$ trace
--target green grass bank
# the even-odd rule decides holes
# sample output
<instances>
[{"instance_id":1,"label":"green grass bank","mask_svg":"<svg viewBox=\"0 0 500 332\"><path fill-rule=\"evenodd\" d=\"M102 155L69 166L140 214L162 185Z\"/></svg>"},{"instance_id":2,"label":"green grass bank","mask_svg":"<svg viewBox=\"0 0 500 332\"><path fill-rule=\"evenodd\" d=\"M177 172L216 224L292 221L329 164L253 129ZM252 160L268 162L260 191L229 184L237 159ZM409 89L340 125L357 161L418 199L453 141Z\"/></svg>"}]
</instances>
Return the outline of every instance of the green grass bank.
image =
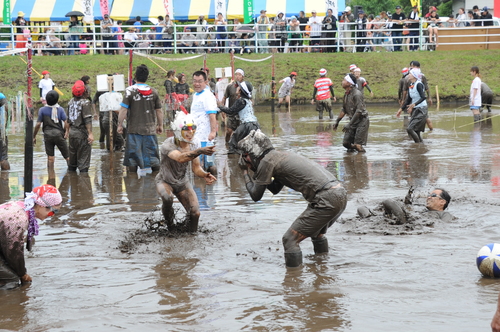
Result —
<instances>
[{"instance_id":1,"label":"green grass bank","mask_svg":"<svg viewBox=\"0 0 500 332\"><path fill-rule=\"evenodd\" d=\"M438 86L441 101L467 100L472 79L469 72L471 66L479 66L483 81L487 83L496 95L500 94L500 50L482 51L366 53L353 53L275 54L275 76L277 81L287 76L292 71L296 71L298 75L296 87L292 95L294 102L308 102L312 95L314 81L318 76L319 68L328 69L328 75L333 81L337 97L342 96L343 92L340 84L350 64L355 64L362 69L362 76L366 78L374 92L374 97L366 96L366 102L391 102L396 100L398 84L401 69L409 64L412 59L420 61L422 71L427 77L431 86L431 93L434 100L436 95L435 86ZM95 92L95 75L118 72L126 75L128 71L128 55L76 55L74 56L34 56L32 61L34 69L40 72L47 70L51 72L51 77L64 94L61 98L62 103L71 99L71 87L75 81L84 75L89 75L92 79L91 83ZM166 75L166 70L175 69L177 73L187 73L189 84L191 74L203 66L203 57L185 61L170 61L154 60L163 70L146 57L134 56L134 67L142 63L146 64L150 69L149 84L160 91L162 96L165 91L163 85ZM0 76L1 92L10 97L16 95L18 91L26 91L26 64L17 56L1 57ZM260 62L249 62L235 59L235 68L243 67L247 78L255 86L271 82L271 60ZM230 54L207 54L207 62L212 74L216 74L214 68L230 66ZM36 101L39 97L38 76L34 76L33 94ZM263 58L268 55L252 54L241 57L254 60ZM159 55L159 57L182 58L185 55Z\"/></svg>"}]
</instances>

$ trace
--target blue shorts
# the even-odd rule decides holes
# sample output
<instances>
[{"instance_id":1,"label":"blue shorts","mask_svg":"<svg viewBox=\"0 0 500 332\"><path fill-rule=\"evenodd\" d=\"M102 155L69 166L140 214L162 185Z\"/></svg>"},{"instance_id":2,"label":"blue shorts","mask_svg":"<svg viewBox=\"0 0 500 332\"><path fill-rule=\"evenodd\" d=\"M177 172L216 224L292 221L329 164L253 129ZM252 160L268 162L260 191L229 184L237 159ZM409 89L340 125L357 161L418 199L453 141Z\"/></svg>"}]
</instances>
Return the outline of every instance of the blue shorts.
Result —
<instances>
[{"instance_id":1,"label":"blue shorts","mask_svg":"<svg viewBox=\"0 0 500 332\"><path fill-rule=\"evenodd\" d=\"M125 166L137 166L143 169L151 167L160 167L160 162L158 144L156 135L150 135L128 134L127 137L125 153L123 164Z\"/></svg>"},{"instance_id":2,"label":"blue shorts","mask_svg":"<svg viewBox=\"0 0 500 332\"><path fill-rule=\"evenodd\" d=\"M480 106L470 106L470 109L473 110L479 110L480 108Z\"/></svg>"}]
</instances>

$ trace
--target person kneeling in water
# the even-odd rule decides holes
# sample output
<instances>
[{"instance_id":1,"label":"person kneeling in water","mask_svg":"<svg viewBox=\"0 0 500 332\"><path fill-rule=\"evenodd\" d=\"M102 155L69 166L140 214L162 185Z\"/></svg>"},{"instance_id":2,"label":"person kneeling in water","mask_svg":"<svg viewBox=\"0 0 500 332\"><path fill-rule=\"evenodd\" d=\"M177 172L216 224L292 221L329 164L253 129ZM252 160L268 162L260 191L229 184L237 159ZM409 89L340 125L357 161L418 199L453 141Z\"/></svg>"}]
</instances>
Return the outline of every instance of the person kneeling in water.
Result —
<instances>
[{"instance_id":1,"label":"person kneeling in water","mask_svg":"<svg viewBox=\"0 0 500 332\"><path fill-rule=\"evenodd\" d=\"M267 188L274 194L278 194L284 186L288 187L302 193L304 197L309 203L307 208L292 224L283 236L282 240L285 251L285 262L287 267L299 267L302 263L302 253L299 245L301 241L308 237L312 238L315 254L328 253L328 241L325 235L328 229L339 217L345 209L347 201L346 191L333 174L328 171L315 162L298 154L287 151L276 151L269 138L259 130L252 130L249 135L238 143L238 147L243 153L240 161L240 165L243 171L247 189L253 201L259 201ZM252 178L248 173L248 167L254 172Z\"/></svg>"},{"instance_id":2,"label":"person kneeling in water","mask_svg":"<svg viewBox=\"0 0 500 332\"><path fill-rule=\"evenodd\" d=\"M162 212L166 221L169 230L174 230L174 224L173 195L177 197L189 215L188 232L197 232L200 213L198 199L193 189L186 176L188 164L191 160L192 171L197 176L205 179L207 186L213 183L217 180L212 174L203 170L200 164L199 155L212 155L215 151L215 146L212 146L194 149L198 144L193 140L196 129L192 115L182 112L177 112L174 122L170 123L175 136L166 139L160 148L161 162L160 170L156 177L156 188L162 200Z\"/></svg>"}]
</instances>

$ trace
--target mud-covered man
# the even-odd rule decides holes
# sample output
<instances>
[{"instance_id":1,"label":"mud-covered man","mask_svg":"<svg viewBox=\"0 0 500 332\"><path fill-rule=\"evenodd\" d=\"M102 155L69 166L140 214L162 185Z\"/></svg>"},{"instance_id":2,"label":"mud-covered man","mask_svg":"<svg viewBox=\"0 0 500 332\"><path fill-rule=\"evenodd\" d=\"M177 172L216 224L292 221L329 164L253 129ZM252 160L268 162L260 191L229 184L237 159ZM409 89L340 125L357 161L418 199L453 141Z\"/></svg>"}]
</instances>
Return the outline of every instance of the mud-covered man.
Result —
<instances>
[{"instance_id":1,"label":"mud-covered man","mask_svg":"<svg viewBox=\"0 0 500 332\"><path fill-rule=\"evenodd\" d=\"M369 123L368 112L365 105L363 96L361 91L356 88L356 77L352 74L347 74L342 81L342 86L345 90L342 109L333 127L336 131L340 122L346 114L350 119L349 123L344 126L343 130L344 134L343 145L348 151L366 152L362 145L367 145L367 139L369 127Z\"/></svg>"},{"instance_id":2,"label":"mud-covered man","mask_svg":"<svg viewBox=\"0 0 500 332\"><path fill-rule=\"evenodd\" d=\"M328 253L328 242L325 235L328 229L339 217L345 209L347 201L346 191L338 181L336 177L318 164L302 156L292 152L276 151L268 137L259 130L253 130L250 134L239 142L238 147L243 152L242 159L240 163L243 170L247 190L254 201L259 201L267 188L274 194L279 193L284 186L288 187L302 193L304 197L309 203L307 208L292 224L283 236L282 240L285 252L285 262L287 267L299 267L302 263L302 253L299 245L301 241L308 237L312 238L315 254ZM248 167L254 172L252 177L248 173Z\"/></svg>"},{"instance_id":3,"label":"mud-covered man","mask_svg":"<svg viewBox=\"0 0 500 332\"><path fill-rule=\"evenodd\" d=\"M453 217L449 212L445 211L451 201L451 197L447 191L441 188L435 188L432 192L428 194L426 201L426 210L420 216L425 216L436 219L439 219L446 222L452 221ZM395 218L398 224L403 224L407 223L409 215L402 206L392 199L387 199L382 202L382 205L386 215L389 215ZM358 215L363 218L373 215L372 211L365 207L360 207L358 210ZM412 190L411 188L405 200L405 203L410 203Z\"/></svg>"},{"instance_id":4,"label":"mud-covered man","mask_svg":"<svg viewBox=\"0 0 500 332\"><path fill-rule=\"evenodd\" d=\"M193 173L197 176L205 179L207 185L211 184L217 179L209 172L205 172L202 168L198 156L203 155L212 155L215 151L215 146L197 148L197 143L194 139L194 135L196 131L196 126L191 115L183 112L177 112L175 119L171 126L175 136L166 139L160 148L161 160L160 172L156 175L156 189L162 200L162 211L169 230L174 230L174 220L173 199L175 195L186 210L188 217L187 230L190 232L197 232L200 213L197 196L187 178L187 170L190 160Z\"/></svg>"}]
</instances>

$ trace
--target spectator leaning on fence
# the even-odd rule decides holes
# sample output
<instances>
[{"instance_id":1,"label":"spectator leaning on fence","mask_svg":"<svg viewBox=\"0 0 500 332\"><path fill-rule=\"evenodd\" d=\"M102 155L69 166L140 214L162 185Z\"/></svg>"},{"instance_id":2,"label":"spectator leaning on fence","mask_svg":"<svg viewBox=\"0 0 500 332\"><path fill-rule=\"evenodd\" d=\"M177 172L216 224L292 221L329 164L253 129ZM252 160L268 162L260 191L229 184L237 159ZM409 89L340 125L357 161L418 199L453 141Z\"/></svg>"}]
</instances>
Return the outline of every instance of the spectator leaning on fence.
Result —
<instances>
[{"instance_id":1,"label":"spectator leaning on fence","mask_svg":"<svg viewBox=\"0 0 500 332\"><path fill-rule=\"evenodd\" d=\"M492 14L491 16L490 12L489 14L488 7L485 6L482 10L480 18L481 20L482 26L493 26Z\"/></svg>"},{"instance_id":2,"label":"spectator leaning on fence","mask_svg":"<svg viewBox=\"0 0 500 332\"><path fill-rule=\"evenodd\" d=\"M109 16L108 14L105 14L103 19L101 22L101 28L102 38L103 42L104 54L112 54L115 52L112 50L108 50L113 39L112 28L114 22L113 21Z\"/></svg>"},{"instance_id":3,"label":"spectator leaning on fence","mask_svg":"<svg viewBox=\"0 0 500 332\"><path fill-rule=\"evenodd\" d=\"M394 49L394 51L402 51L401 45L402 43L403 22L407 19L405 15L402 11L400 6L399 5L395 7L396 11L396 12L392 14L392 31L393 43L395 44Z\"/></svg>"},{"instance_id":4,"label":"spectator leaning on fence","mask_svg":"<svg viewBox=\"0 0 500 332\"><path fill-rule=\"evenodd\" d=\"M320 17L317 16L317 14L316 10L312 10L312 16L309 18L308 23L311 29L310 36L311 40L310 44L311 46L320 44L321 34L322 21Z\"/></svg>"}]
</instances>

